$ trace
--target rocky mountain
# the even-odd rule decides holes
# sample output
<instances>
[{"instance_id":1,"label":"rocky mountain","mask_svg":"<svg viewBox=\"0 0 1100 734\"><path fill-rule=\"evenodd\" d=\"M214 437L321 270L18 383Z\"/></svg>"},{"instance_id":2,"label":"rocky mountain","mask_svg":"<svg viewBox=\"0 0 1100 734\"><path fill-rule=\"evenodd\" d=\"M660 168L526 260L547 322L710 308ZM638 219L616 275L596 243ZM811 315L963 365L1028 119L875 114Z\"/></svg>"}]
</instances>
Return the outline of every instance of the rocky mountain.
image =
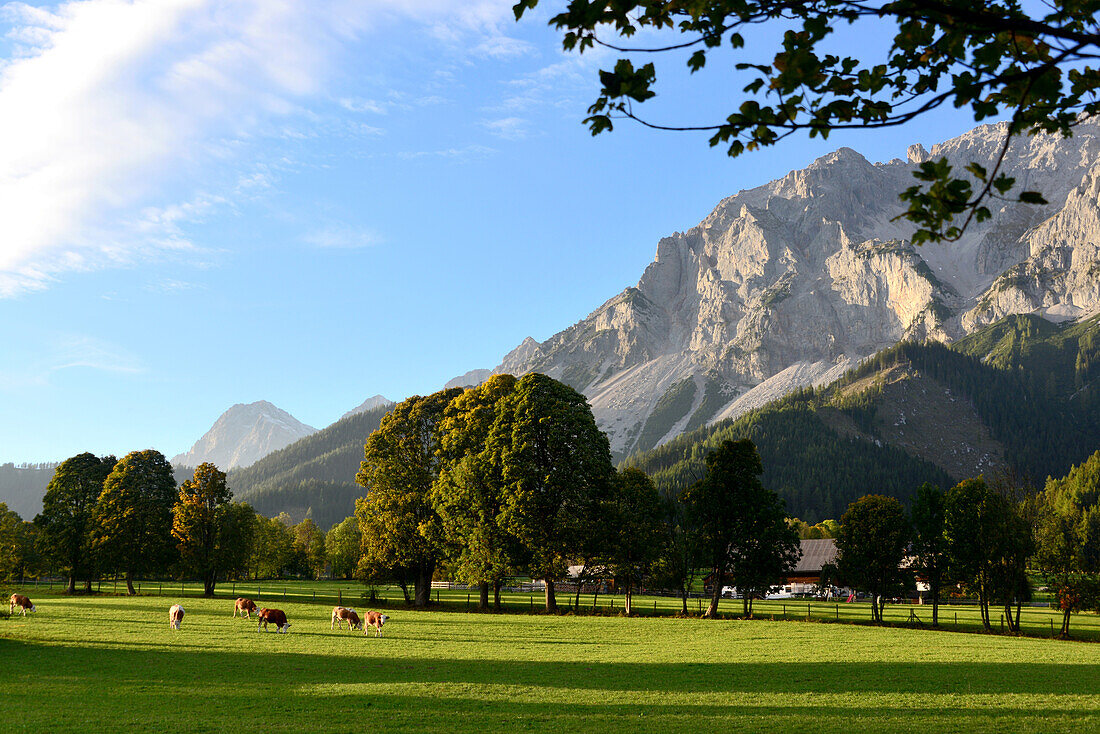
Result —
<instances>
[{"instance_id":1,"label":"rocky mountain","mask_svg":"<svg viewBox=\"0 0 1100 734\"><path fill-rule=\"evenodd\" d=\"M358 406L342 415L341 418L346 418L358 414L374 410L381 407L387 408L392 407L395 403L381 395L376 395L367 399Z\"/></svg>"},{"instance_id":2,"label":"rocky mountain","mask_svg":"<svg viewBox=\"0 0 1100 734\"><path fill-rule=\"evenodd\" d=\"M1070 139L1040 135L1015 139L1002 169L1022 189L1041 191L1049 203L1043 207L1005 202L989 221L972 225L959 242L914 247L909 241L912 226L894 219L903 211L897 193L914 183L912 172L926 159L946 156L958 171L971 161L992 169L1006 132L1006 125L986 125L927 150L911 145L906 159L873 164L851 148L840 149L783 178L726 198L697 226L662 239L638 284L609 300L582 321L540 343L530 337L505 357L492 373L542 371L584 392L617 457L656 447L684 432L745 413L800 386L827 384L869 356L904 339L954 340L1012 313L1036 313L1057 321L1095 313L1100 307L1100 125L1085 122ZM481 378L477 370L452 382Z\"/></svg>"},{"instance_id":3,"label":"rocky mountain","mask_svg":"<svg viewBox=\"0 0 1100 734\"><path fill-rule=\"evenodd\" d=\"M378 426L393 405L387 401L372 408L345 416L331 425L266 456L250 466L229 472L228 483L236 499L246 501L262 514L273 516L286 511L296 523L308 515L324 529L354 513L355 499L363 495L364 489L354 481L363 459L366 439Z\"/></svg>"},{"instance_id":4,"label":"rocky mountain","mask_svg":"<svg viewBox=\"0 0 1100 734\"><path fill-rule=\"evenodd\" d=\"M1047 476L1060 476L1092 454L1100 443L1100 316L1059 325L1032 314L1010 316L946 346L937 342L903 342L879 353L828 386L795 391L737 419L718 422L681 435L653 450L633 455L627 462L648 472L662 489L675 493L705 473L704 457L723 440L750 437L759 448L764 468L763 482L784 497L789 513L811 521L839 517L850 502L872 490L909 502L916 487L927 481L945 488L965 478L984 475L988 482L1027 482L1040 487Z\"/></svg>"},{"instance_id":5,"label":"rocky mountain","mask_svg":"<svg viewBox=\"0 0 1100 734\"><path fill-rule=\"evenodd\" d=\"M173 465L194 467L203 462L211 462L223 470L249 466L265 456L317 431L317 429L300 422L288 413L266 401L260 401L248 404L236 404L223 413L209 430L194 445L187 453L177 455L171 460Z\"/></svg>"}]
</instances>

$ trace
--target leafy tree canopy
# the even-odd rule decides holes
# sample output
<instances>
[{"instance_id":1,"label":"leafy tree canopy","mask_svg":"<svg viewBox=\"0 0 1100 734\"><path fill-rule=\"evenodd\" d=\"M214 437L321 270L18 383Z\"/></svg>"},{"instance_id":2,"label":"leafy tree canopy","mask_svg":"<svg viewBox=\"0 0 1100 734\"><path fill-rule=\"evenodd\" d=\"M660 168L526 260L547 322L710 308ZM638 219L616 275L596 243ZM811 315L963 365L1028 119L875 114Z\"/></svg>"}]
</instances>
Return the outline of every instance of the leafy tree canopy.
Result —
<instances>
[{"instance_id":1,"label":"leafy tree canopy","mask_svg":"<svg viewBox=\"0 0 1100 734\"><path fill-rule=\"evenodd\" d=\"M901 591L908 575L900 566L905 555L911 531L903 506L897 499L880 495L867 495L852 503L842 517L837 541L839 573L850 585L868 592L872 597L872 617L881 623L884 598Z\"/></svg>"},{"instance_id":2,"label":"leafy tree canopy","mask_svg":"<svg viewBox=\"0 0 1100 734\"><path fill-rule=\"evenodd\" d=\"M1016 0L654 0L571 0L549 22L564 32L563 48L583 52L598 45L625 55L600 74L601 90L585 121L594 135L612 129L616 119L630 119L655 129L709 131L711 146L725 145L731 157L774 144L799 131L826 138L831 130L884 128L904 124L944 105L969 108L977 121L1010 113L1009 131L993 171L972 162L966 170L979 186L956 176L945 159L925 161L915 175L920 182L901 196L910 206L904 216L920 227L913 241L957 239L971 219L984 220L991 215L983 200L1006 196L1016 182L998 171L1012 135L1042 131L1067 135L1082 116L1100 111L1100 72L1088 65L1100 50L1095 1L1059 0L1026 4ZM647 120L637 108L656 95L657 72L652 62L636 66L631 58L659 52L683 54L692 73L698 71L723 50L733 53L735 69L747 73L747 81L727 118L687 127ZM832 35L847 24L860 33L892 36L892 43L880 58L871 58L867 45L858 46L859 56L833 52ZM745 42L757 26L771 23L786 30L772 57L749 57ZM664 45L631 44L632 37L640 31L676 30L680 35ZM513 8L518 19L538 4L539 0L520 0ZM1043 203L1040 193L1025 191L1015 197L1027 203ZM966 215L961 227L954 219Z\"/></svg>"}]
</instances>

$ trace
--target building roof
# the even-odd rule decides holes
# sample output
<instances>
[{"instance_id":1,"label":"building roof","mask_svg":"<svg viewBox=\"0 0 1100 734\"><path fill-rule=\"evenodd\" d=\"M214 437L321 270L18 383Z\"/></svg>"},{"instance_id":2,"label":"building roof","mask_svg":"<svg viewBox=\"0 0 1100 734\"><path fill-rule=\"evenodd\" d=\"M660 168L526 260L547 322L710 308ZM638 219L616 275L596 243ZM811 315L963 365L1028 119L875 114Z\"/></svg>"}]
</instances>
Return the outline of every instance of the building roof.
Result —
<instances>
[{"instance_id":1,"label":"building roof","mask_svg":"<svg viewBox=\"0 0 1100 734\"><path fill-rule=\"evenodd\" d=\"M834 539L804 539L800 541L802 555L798 563L792 571L790 575L819 574L824 564L829 563L835 563L837 556L836 544Z\"/></svg>"}]
</instances>

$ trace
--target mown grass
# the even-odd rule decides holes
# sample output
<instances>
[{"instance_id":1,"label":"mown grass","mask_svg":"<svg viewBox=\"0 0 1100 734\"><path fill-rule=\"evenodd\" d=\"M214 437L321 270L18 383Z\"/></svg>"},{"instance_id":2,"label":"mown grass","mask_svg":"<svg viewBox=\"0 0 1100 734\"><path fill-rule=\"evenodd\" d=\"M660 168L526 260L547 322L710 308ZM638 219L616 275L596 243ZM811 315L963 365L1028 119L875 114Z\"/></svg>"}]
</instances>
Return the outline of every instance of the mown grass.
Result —
<instances>
[{"instance_id":1,"label":"mown grass","mask_svg":"<svg viewBox=\"0 0 1100 734\"><path fill-rule=\"evenodd\" d=\"M262 606L302 602L333 605L337 603L356 607L368 604L365 587L354 581L262 580L219 584L216 591L221 597L248 596ZM822 622L870 623L870 606L866 601L852 604L791 599L754 602L754 616L777 620L810 620ZM1061 627L1061 612L1047 606L1023 607L1021 618L1023 635L1048 638ZM940 627L946 631L981 632L979 608L971 604L943 604L940 608ZM907 604L886 606L884 620L888 625L927 628L931 626L932 607ZM141 583L141 594L177 599L202 597L202 584L193 583L147 581ZM443 611L477 611L477 590L434 590L433 599ZM638 616L673 616L682 609L678 598L635 595L634 610ZM578 611L584 613L619 614L623 606L623 596L582 594ZM1076 639L1100 642L1100 614L1085 613L1073 615L1070 634ZM505 611L541 613L543 594L507 593L502 596ZM374 605L382 609L404 608L403 596L397 587L377 587ZM740 599L723 599L718 610L724 615L738 618L743 611ZM56 582L52 587L28 585L16 588L33 597L56 592L64 586ZM694 598L689 601L689 613L699 615L706 608L707 600ZM124 585L105 582L97 586L103 594L125 591ZM559 593L558 600L564 611L574 603L574 595ZM991 610L995 631L1001 631L1000 608Z\"/></svg>"},{"instance_id":2,"label":"mown grass","mask_svg":"<svg viewBox=\"0 0 1100 734\"><path fill-rule=\"evenodd\" d=\"M1085 731L1100 728L1100 646L1086 643L863 626L772 621L712 621L658 617L506 615L395 610L382 638L329 630L330 606L297 601L279 602L293 623L289 635L257 634L254 622L231 618L231 600L181 599L187 613L180 631L169 630L166 611L175 598L73 597L38 595L38 614L0 622L0 709L24 731L105 730L234 731L627 731L804 730L838 726L850 731Z\"/></svg>"}]
</instances>

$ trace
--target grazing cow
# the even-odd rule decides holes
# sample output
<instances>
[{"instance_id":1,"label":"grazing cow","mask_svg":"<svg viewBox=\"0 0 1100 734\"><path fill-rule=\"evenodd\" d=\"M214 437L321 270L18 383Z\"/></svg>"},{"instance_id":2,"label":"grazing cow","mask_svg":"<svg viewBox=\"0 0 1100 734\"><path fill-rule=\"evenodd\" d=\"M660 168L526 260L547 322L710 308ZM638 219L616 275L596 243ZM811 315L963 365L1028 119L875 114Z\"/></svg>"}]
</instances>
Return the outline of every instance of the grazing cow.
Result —
<instances>
[{"instance_id":1,"label":"grazing cow","mask_svg":"<svg viewBox=\"0 0 1100 734\"><path fill-rule=\"evenodd\" d=\"M374 627L377 631L379 638L382 634L382 627L389 618L388 616L374 611L367 611L364 618L366 623L364 630L364 634L369 636L369 628Z\"/></svg>"},{"instance_id":2,"label":"grazing cow","mask_svg":"<svg viewBox=\"0 0 1100 734\"><path fill-rule=\"evenodd\" d=\"M362 629L362 622L357 613L354 609L338 606L333 608L332 615L332 624L330 624L330 631L337 622L343 627L343 623L347 621L349 631L356 629Z\"/></svg>"},{"instance_id":3,"label":"grazing cow","mask_svg":"<svg viewBox=\"0 0 1100 734\"><path fill-rule=\"evenodd\" d=\"M18 594L12 594L10 598L9 613L10 616L17 605L22 609L22 615L25 617L28 610L36 613L36 608L34 604L32 604L28 597Z\"/></svg>"},{"instance_id":4,"label":"grazing cow","mask_svg":"<svg viewBox=\"0 0 1100 734\"><path fill-rule=\"evenodd\" d=\"M277 632L287 633L290 625L283 610L262 608L257 612L259 623L257 629L259 633L261 625L266 632L268 623L275 624Z\"/></svg>"},{"instance_id":5,"label":"grazing cow","mask_svg":"<svg viewBox=\"0 0 1100 734\"><path fill-rule=\"evenodd\" d=\"M173 629L179 630L185 613L183 607L178 604L171 606L169 613L169 618L170 628Z\"/></svg>"},{"instance_id":6,"label":"grazing cow","mask_svg":"<svg viewBox=\"0 0 1100 734\"><path fill-rule=\"evenodd\" d=\"M250 614L257 611L256 606L252 600L241 597L236 600L233 616L236 617L238 612L250 619Z\"/></svg>"}]
</instances>

